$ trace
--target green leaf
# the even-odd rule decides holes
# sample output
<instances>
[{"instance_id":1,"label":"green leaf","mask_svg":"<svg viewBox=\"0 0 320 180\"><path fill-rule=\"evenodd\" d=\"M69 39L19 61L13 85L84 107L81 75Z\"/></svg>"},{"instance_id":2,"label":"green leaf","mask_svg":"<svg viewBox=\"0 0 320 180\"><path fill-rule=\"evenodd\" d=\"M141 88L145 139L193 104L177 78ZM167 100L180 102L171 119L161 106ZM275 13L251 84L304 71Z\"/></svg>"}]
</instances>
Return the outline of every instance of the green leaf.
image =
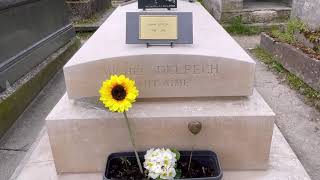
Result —
<instances>
[{"instance_id":1,"label":"green leaf","mask_svg":"<svg viewBox=\"0 0 320 180\"><path fill-rule=\"evenodd\" d=\"M182 174L182 173L181 169L176 169L176 176L173 178L177 179L180 179Z\"/></svg>"},{"instance_id":2,"label":"green leaf","mask_svg":"<svg viewBox=\"0 0 320 180\"><path fill-rule=\"evenodd\" d=\"M176 156L177 162L180 158L180 154L178 150L177 152L177 150L173 148L173 149L170 150L177 155Z\"/></svg>"}]
</instances>

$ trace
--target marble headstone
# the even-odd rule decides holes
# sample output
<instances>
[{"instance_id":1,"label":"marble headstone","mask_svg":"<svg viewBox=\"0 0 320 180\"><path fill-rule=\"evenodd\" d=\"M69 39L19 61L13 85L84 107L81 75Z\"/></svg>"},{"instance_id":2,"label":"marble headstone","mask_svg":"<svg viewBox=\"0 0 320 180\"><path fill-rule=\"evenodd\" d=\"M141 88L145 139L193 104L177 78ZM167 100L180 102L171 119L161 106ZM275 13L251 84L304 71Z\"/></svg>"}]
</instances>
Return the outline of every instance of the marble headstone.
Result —
<instances>
[{"instance_id":1,"label":"marble headstone","mask_svg":"<svg viewBox=\"0 0 320 180\"><path fill-rule=\"evenodd\" d=\"M193 44L177 45L173 48L153 46L149 48L142 44L134 45L130 44L126 44L126 12L138 12L136 4L118 8L83 46L64 67L64 71L68 96L73 99L87 97L98 96L98 91L103 81L113 74L125 74L136 82L140 92L140 98L183 97L188 97L231 96L249 96L252 94L255 68L255 63L252 59L212 17L209 13L205 12L203 8L187 9L181 12L193 12L193 31L194 37Z\"/></svg>"}]
</instances>

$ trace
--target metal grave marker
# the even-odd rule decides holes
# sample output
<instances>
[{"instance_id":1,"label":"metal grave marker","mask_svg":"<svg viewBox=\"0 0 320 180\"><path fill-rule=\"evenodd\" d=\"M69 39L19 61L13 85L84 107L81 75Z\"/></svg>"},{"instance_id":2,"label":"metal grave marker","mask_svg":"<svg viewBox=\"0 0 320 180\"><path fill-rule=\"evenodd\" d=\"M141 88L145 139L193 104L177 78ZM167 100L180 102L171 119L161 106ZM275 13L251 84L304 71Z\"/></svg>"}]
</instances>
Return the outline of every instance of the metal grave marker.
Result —
<instances>
[{"instance_id":1,"label":"metal grave marker","mask_svg":"<svg viewBox=\"0 0 320 180\"><path fill-rule=\"evenodd\" d=\"M193 27L192 12L167 12L163 13L157 12L152 13L142 12L127 12L126 17L126 43L129 44L193 44Z\"/></svg>"}]
</instances>

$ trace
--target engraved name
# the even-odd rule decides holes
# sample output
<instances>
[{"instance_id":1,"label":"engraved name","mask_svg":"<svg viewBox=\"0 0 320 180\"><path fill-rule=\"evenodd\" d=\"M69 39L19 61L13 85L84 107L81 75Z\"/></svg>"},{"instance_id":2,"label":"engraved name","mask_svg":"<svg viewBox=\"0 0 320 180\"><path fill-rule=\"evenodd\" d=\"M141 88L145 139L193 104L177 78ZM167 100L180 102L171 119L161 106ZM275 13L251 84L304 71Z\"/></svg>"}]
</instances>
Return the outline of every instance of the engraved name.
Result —
<instances>
[{"instance_id":1,"label":"engraved name","mask_svg":"<svg viewBox=\"0 0 320 180\"><path fill-rule=\"evenodd\" d=\"M153 74L191 74L195 75L198 74L203 74L214 75L218 73L219 73L219 68L218 64L166 64L162 65L154 65L147 69L150 71L150 69ZM108 66L106 69L106 75L111 76L109 75L115 74L136 75L145 75L146 70L142 65L136 64L135 65L131 65L121 66L120 65Z\"/></svg>"},{"instance_id":2,"label":"engraved name","mask_svg":"<svg viewBox=\"0 0 320 180\"><path fill-rule=\"evenodd\" d=\"M149 67L146 67L139 64L134 64L128 65L130 64L123 65L117 64L119 65L108 66L106 69L106 73L107 79L110 75L117 74L124 74L128 76L140 76L145 75L146 77L142 79L132 77L137 80L136 81L138 87L143 88L177 88L190 87L192 84L192 80L188 78L182 78L168 77L165 75L194 75L192 76L201 75L206 75L216 77L215 75L219 73L219 68L218 64L171 64L153 65ZM154 79L148 74L162 75L163 79L160 78Z\"/></svg>"}]
</instances>

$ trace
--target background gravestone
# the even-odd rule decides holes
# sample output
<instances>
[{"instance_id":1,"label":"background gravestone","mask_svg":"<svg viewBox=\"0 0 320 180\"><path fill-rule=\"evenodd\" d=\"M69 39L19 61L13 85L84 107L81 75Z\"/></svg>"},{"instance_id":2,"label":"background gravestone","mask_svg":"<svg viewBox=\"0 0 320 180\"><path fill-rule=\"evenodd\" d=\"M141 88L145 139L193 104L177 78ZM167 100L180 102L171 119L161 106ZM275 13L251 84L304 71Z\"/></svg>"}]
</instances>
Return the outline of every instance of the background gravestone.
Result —
<instances>
[{"instance_id":1,"label":"background gravestone","mask_svg":"<svg viewBox=\"0 0 320 180\"><path fill-rule=\"evenodd\" d=\"M292 6L292 17L297 17L299 18L305 23L313 30L319 29L320 27L320 1L318 0L294 0Z\"/></svg>"},{"instance_id":2,"label":"background gravestone","mask_svg":"<svg viewBox=\"0 0 320 180\"><path fill-rule=\"evenodd\" d=\"M89 18L93 16L97 13L103 12L106 9L111 7L111 0L85 0L87 1L79 0L66 0L66 4L70 13L71 19L71 20L75 21Z\"/></svg>"},{"instance_id":3,"label":"background gravestone","mask_svg":"<svg viewBox=\"0 0 320 180\"><path fill-rule=\"evenodd\" d=\"M64 0L5 0L0 2L0 21L1 25L0 32L0 92L4 91L9 84L12 84L27 73L34 67L42 62L51 54L70 41L75 35L73 27L69 20Z\"/></svg>"},{"instance_id":4,"label":"background gravestone","mask_svg":"<svg viewBox=\"0 0 320 180\"><path fill-rule=\"evenodd\" d=\"M221 0L203 0L203 4L205 8L209 11L209 13L213 15L213 16L216 20L220 20L221 18L222 8L222 4Z\"/></svg>"}]
</instances>

